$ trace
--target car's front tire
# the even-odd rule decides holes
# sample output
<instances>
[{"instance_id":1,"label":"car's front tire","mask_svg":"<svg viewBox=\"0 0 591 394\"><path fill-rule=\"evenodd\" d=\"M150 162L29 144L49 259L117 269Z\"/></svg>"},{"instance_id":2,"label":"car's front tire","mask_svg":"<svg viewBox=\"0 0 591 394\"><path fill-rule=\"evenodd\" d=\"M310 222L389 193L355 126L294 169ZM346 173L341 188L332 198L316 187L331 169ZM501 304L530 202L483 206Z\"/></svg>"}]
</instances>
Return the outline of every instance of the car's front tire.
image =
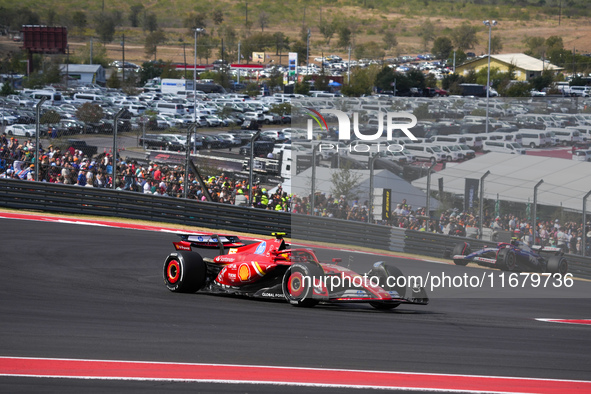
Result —
<instances>
[{"instance_id":1,"label":"car's front tire","mask_svg":"<svg viewBox=\"0 0 591 394\"><path fill-rule=\"evenodd\" d=\"M547 266L547 272L560 274L560 275L564 276L568 271L568 263L566 259L562 256L551 256L548 261Z\"/></svg>"},{"instance_id":2,"label":"car's front tire","mask_svg":"<svg viewBox=\"0 0 591 394\"><path fill-rule=\"evenodd\" d=\"M291 305L303 307L311 307L318 304L319 300L314 297L313 290L314 280L318 281L323 278L323 272L321 268L315 265L308 263L293 263L287 270L284 275L282 282L282 287L283 293L286 299Z\"/></svg>"},{"instance_id":3,"label":"car's front tire","mask_svg":"<svg viewBox=\"0 0 591 394\"><path fill-rule=\"evenodd\" d=\"M470 246L470 244L466 242L462 242L464 243L460 243L455 246L452 252L452 257L458 255L464 256L468 255L472 253ZM454 264L462 266L466 266L469 262L468 260L460 259L454 259Z\"/></svg>"},{"instance_id":4,"label":"car's front tire","mask_svg":"<svg viewBox=\"0 0 591 394\"><path fill-rule=\"evenodd\" d=\"M517 267L516 253L512 249L508 248L503 248L498 252L496 261L500 269L504 271L515 271Z\"/></svg>"},{"instance_id":5,"label":"car's front tire","mask_svg":"<svg viewBox=\"0 0 591 394\"><path fill-rule=\"evenodd\" d=\"M205 285L206 277L206 265L200 254L194 252L184 251L180 251L171 254L166 258L163 271L164 281L167 288L172 292L189 293L193 293L201 289Z\"/></svg>"}]
</instances>

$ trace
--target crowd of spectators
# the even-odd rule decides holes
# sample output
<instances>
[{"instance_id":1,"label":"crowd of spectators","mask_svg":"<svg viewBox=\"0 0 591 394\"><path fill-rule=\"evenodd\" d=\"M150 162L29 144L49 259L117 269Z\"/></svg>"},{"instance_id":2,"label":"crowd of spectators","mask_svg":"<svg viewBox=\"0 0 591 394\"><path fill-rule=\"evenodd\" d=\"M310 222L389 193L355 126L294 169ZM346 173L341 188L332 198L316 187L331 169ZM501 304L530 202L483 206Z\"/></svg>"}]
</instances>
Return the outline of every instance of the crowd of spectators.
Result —
<instances>
[{"instance_id":1,"label":"crowd of spectators","mask_svg":"<svg viewBox=\"0 0 591 394\"><path fill-rule=\"evenodd\" d=\"M102 153L90 158L81 151L70 148L63 151L50 144L46 149L39 147L39 181L75 185L82 187L112 188L112 156L108 153ZM185 193L184 189L187 184L187 198L202 201L208 201L201 184L191 172L186 183L184 166L151 163L141 164L136 161L119 159L117 165L116 189L182 198ZM249 202L250 186L247 180L240 180L222 173L202 180L213 202L310 215L312 195L300 196L290 195L279 186L273 193L261 185L255 184L252 188L252 203ZM527 243L561 247L567 252L581 254L582 237L591 238L590 224L585 230L580 223L572 222L561 224L559 220L539 222L534 235L529 220L510 214L495 217L485 210L483 226L494 231L507 231ZM456 209L444 211L437 219L429 218L423 207L414 209L403 199L392 211L389 219L376 223L407 229L459 236L477 233L480 222L479 217L467 212L461 212ZM34 181L35 165L35 146L32 139L19 140L2 133L0 137L0 177ZM348 201L345 195L336 196L317 192L314 196L314 215L318 216L363 222L368 222L368 200L362 203L358 200Z\"/></svg>"}]
</instances>

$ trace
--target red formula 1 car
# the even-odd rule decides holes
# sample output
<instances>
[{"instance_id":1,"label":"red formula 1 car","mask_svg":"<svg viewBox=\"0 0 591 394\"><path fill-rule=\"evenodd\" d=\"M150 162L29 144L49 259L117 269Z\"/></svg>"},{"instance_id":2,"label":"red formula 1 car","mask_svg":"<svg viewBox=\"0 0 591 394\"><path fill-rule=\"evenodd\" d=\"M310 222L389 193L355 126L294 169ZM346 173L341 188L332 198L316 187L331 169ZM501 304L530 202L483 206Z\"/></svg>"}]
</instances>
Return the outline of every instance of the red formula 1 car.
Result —
<instances>
[{"instance_id":1,"label":"red formula 1 car","mask_svg":"<svg viewBox=\"0 0 591 394\"><path fill-rule=\"evenodd\" d=\"M236 236L212 235L181 235L181 241L173 243L177 251L168 255L164 263L163 272L165 285L172 292L193 292L202 291L215 294L232 294L257 298L286 300L294 306L313 306L321 302L335 303L344 302L361 302L368 303L377 309L393 309L402 303L419 304L428 304L428 298L424 288L407 284L405 278L397 268L380 262L375 263L370 271L364 275L360 275L347 268L338 265L339 260L335 259L330 263L320 263L312 250L301 248L292 248L285 242L281 233L276 233L274 238L248 245L243 244ZM197 247L219 247L221 254L212 259L204 258L198 253L191 250ZM224 253L226 247L230 248L228 254Z\"/></svg>"}]
</instances>

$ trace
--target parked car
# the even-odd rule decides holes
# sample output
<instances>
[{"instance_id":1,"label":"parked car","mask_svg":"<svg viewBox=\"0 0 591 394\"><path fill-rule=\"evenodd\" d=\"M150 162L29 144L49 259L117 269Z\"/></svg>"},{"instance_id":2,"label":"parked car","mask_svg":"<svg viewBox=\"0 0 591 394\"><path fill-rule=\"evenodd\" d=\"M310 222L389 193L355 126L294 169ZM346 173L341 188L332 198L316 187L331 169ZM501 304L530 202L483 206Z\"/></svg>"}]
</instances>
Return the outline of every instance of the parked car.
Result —
<instances>
[{"instance_id":1,"label":"parked car","mask_svg":"<svg viewBox=\"0 0 591 394\"><path fill-rule=\"evenodd\" d=\"M587 162L591 161L591 150L586 150L578 149L573 152L572 156L572 160L579 161L585 161Z\"/></svg>"},{"instance_id":2,"label":"parked car","mask_svg":"<svg viewBox=\"0 0 591 394\"><path fill-rule=\"evenodd\" d=\"M231 143L229 141L219 138L214 135L203 135L203 147L206 149L224 149L229 148L231 147Z\"/></svg>"},{"instance_id":3,"label":"parked car","mask_svg":"<svg viewBox=\"0 0 591 394\"><path fill-rule=\"evenodd\" d=\"M20 136L31 137L36 135L36 126L27 124L14 124L6 127L5 130L6 134L10 136Z\"/></svg>"}]
</instances>

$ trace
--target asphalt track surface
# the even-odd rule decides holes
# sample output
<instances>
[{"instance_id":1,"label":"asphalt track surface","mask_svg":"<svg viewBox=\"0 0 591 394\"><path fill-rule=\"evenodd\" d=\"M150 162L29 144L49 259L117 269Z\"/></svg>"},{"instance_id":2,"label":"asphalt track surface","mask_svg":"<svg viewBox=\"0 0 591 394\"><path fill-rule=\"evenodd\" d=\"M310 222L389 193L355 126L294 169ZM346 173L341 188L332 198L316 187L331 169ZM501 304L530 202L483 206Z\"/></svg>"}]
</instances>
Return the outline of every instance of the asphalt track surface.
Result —
<instances>
[{"instance_id":1,"label":"asphalt track surface","mask_svg":"<svg viewBox=\"0 0 591 394\"><path fill-rule=\"evenodd\" d=\"M283 302L258 301L234 297L171 293L163 286L162 263L178 237L173 234L61 223L0 219L0 356L95 360L119 360L296 367L576 380L591 380L591 326L542 322L535 318L587 319L591 317L591 283L576 280L570 294L555 296L533 288L508 297L498 288L470 292L459 288L448 294L434 292L428 306L403 306L388 312L377 311L366 305L321 305L310 309L293 307ZM261 392L335 393L369 391L334 387L306 387L196 382L137 381L41 378L0 376L0 392L161 392L165 390L232 393ZM321 260L338 257L359 272L366 272L375 261L382 260L397 266L404 272L446 271L457 275L464 273L477 274L486 271L479 268L444 265L427 261L319 249L317 253Z\"/></svg>"}]
</instances>

